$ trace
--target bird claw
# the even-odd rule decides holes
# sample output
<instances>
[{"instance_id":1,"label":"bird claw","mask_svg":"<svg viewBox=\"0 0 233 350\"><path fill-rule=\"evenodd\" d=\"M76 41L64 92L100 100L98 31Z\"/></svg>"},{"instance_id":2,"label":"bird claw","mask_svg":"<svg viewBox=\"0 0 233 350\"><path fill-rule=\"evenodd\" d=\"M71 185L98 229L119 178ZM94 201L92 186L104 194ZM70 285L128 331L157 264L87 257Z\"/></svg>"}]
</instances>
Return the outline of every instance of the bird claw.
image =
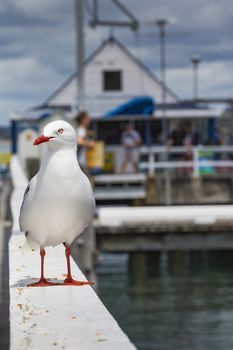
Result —
<instances>
[{"instance_id":1,"label":"bird claw","mask_svg":"<svg viewBox=\"0 0 233 350\"><path fill-rule=\"evenodd\" d=\"M40 280L34 283L28 284L27 287L42 287L51 286L55 286L59 285L59 283L51 282L45 279L40 279Z\"/></svg>"},{"instance_id":2,"label":"bird claw","mask_svg":"<svg viewBox=\"0 0 233 350\"><path fill-rule=\"evenodd\" d=\"M56 286L70 285L77 286L90 285L94 285L94 283L93 282L83 281L77 281L72 278L68 277L63 281L65 282L61 283L51 282L46 279L40 279L39 281L32 283L28 284L27 287L39 287Z\"/></svg>"},{"instance_id":3,"label":"bird claw","mask_svg":"<svg viewBox=\"0 0 233 350\"><path fill-rule=\"evenodd\" d=\"M90 285L94 285L94 283L93 282L83 281L79 281L72 279L74 278L67 277L64 281L62 285L72 285L77 286Z\"/></svg>"}]
</instances>

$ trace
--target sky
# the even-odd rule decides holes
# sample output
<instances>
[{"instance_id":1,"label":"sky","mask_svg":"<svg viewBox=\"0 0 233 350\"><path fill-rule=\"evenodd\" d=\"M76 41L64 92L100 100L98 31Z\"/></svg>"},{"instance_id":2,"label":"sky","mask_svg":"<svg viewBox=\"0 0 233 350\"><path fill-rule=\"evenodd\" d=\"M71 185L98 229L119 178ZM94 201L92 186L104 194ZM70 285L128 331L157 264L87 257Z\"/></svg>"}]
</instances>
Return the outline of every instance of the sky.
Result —
<instances>
[{"instance_id":1,"label":"sky","mask_svg":"<svg viewBox=\"0 0 233 350\"><path fill-rule=\"evenodd\" d=\"M200 77L199 96L204 97L232 97L233 79L233 47L232 43L233 25L233 6L231 0L159 0L124 0L123 2L140 22L140 29L138 35L127 28L114 28L114 36L124 44L159 77L159 51L158 30L150 23L157 18L167 18L171 21L166 30L167 85L182 98L192 98L192 68L190 60L194 54L200 56L201 60L199 73ZM44 102L67 78L75 70L75 45L74 0L0 0L0 124L6 124L11 113L24 110ZM109 28L92 29L87 25L90 18L90 7L92 0L86 0L86 26L85 31L86 57L99 46L101 42L109 36ZM125 19L110 0L100 0L100 16L104 19Z\"/></svg>"}]
</instances>

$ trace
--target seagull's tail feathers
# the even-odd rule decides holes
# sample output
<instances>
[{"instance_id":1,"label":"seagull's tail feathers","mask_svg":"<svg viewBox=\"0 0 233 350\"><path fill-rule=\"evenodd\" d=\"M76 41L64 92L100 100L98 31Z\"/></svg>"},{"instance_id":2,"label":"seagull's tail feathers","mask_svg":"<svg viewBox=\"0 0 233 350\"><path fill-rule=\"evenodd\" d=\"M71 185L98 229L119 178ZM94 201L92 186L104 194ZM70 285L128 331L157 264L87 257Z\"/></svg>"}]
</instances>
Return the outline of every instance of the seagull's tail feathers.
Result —
<instances>
[{"instance_id":1,"label":"seagull's tail feathers","mask_svg":"<svg viewBox=\"0 0 233 350\"><path fill-rule=\"evenodd\" d=\"M32 250L36 250L40 248L39 244L33 239L31 237L29 233L30 232L25 232L26 241L25 242L24 248L26 249L30 248Z\"/></svg>"}]
</instances>

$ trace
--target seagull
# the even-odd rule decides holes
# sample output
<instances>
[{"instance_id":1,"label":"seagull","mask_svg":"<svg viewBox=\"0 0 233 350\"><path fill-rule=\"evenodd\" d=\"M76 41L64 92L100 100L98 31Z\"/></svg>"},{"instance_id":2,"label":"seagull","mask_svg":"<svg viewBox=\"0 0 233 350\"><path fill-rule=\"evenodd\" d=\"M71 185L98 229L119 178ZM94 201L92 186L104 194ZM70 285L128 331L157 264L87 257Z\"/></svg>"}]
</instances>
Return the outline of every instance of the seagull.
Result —
<instances>
[{"instance_id":1,"label":"seagull","mask_svg":"<svg viewBox=\"0 0 233 350\"><path fill-rule=\"evenodd\" d=\"M36 138L33 144L38 145L43 143L47 143L47 151L44 156L38 173L33 177L26 188L20 211L19 222L20 230L25 233L26 238L29 245L32 249L40 249L41 263L41 276L38 282L30 284L29 286L48 286L56 284L49 281L44 277L44 269L45 247L50 246L55 246L63 243L65 247L65 252L67 263L67 278L64 280L63 285L76 285L93 284L90 282L74 280L71 273L70 259L72 242L78 236L91 224L95 209L95 201L93 191L90 183L87 177L81 170L77 160L76 148L77 146L76 133L73 127L65 121L61 120L57 120L47 124L44 128L42 135Z\"/></svg>"}]
</instances>

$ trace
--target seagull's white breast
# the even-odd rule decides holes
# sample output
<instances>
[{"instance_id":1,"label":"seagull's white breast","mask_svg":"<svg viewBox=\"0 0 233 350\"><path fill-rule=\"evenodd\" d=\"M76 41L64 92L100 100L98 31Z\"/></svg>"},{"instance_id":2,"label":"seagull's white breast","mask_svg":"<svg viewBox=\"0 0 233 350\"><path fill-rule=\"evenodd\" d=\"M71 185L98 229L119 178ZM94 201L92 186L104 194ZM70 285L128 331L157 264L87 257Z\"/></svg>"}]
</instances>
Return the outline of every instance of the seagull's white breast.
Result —
<instances>
[{"instance_id":1,"label":"seagull's white breast","mask_svg":"<svg viewBox=\"0 0 233 350\"><path fill-rule=\"evenodd\" d=\"M91 186L89 180L80 169L77 163L75 150L63 150L48 155L43 163L39 172L36 177L32 182L28 195L22 207L20 218L20 225L24 231L28 231L31 239L42 246L55 245L65 242L70 243L90 225L94 214L95 203Z\"/></svg>"}]
</instances>

